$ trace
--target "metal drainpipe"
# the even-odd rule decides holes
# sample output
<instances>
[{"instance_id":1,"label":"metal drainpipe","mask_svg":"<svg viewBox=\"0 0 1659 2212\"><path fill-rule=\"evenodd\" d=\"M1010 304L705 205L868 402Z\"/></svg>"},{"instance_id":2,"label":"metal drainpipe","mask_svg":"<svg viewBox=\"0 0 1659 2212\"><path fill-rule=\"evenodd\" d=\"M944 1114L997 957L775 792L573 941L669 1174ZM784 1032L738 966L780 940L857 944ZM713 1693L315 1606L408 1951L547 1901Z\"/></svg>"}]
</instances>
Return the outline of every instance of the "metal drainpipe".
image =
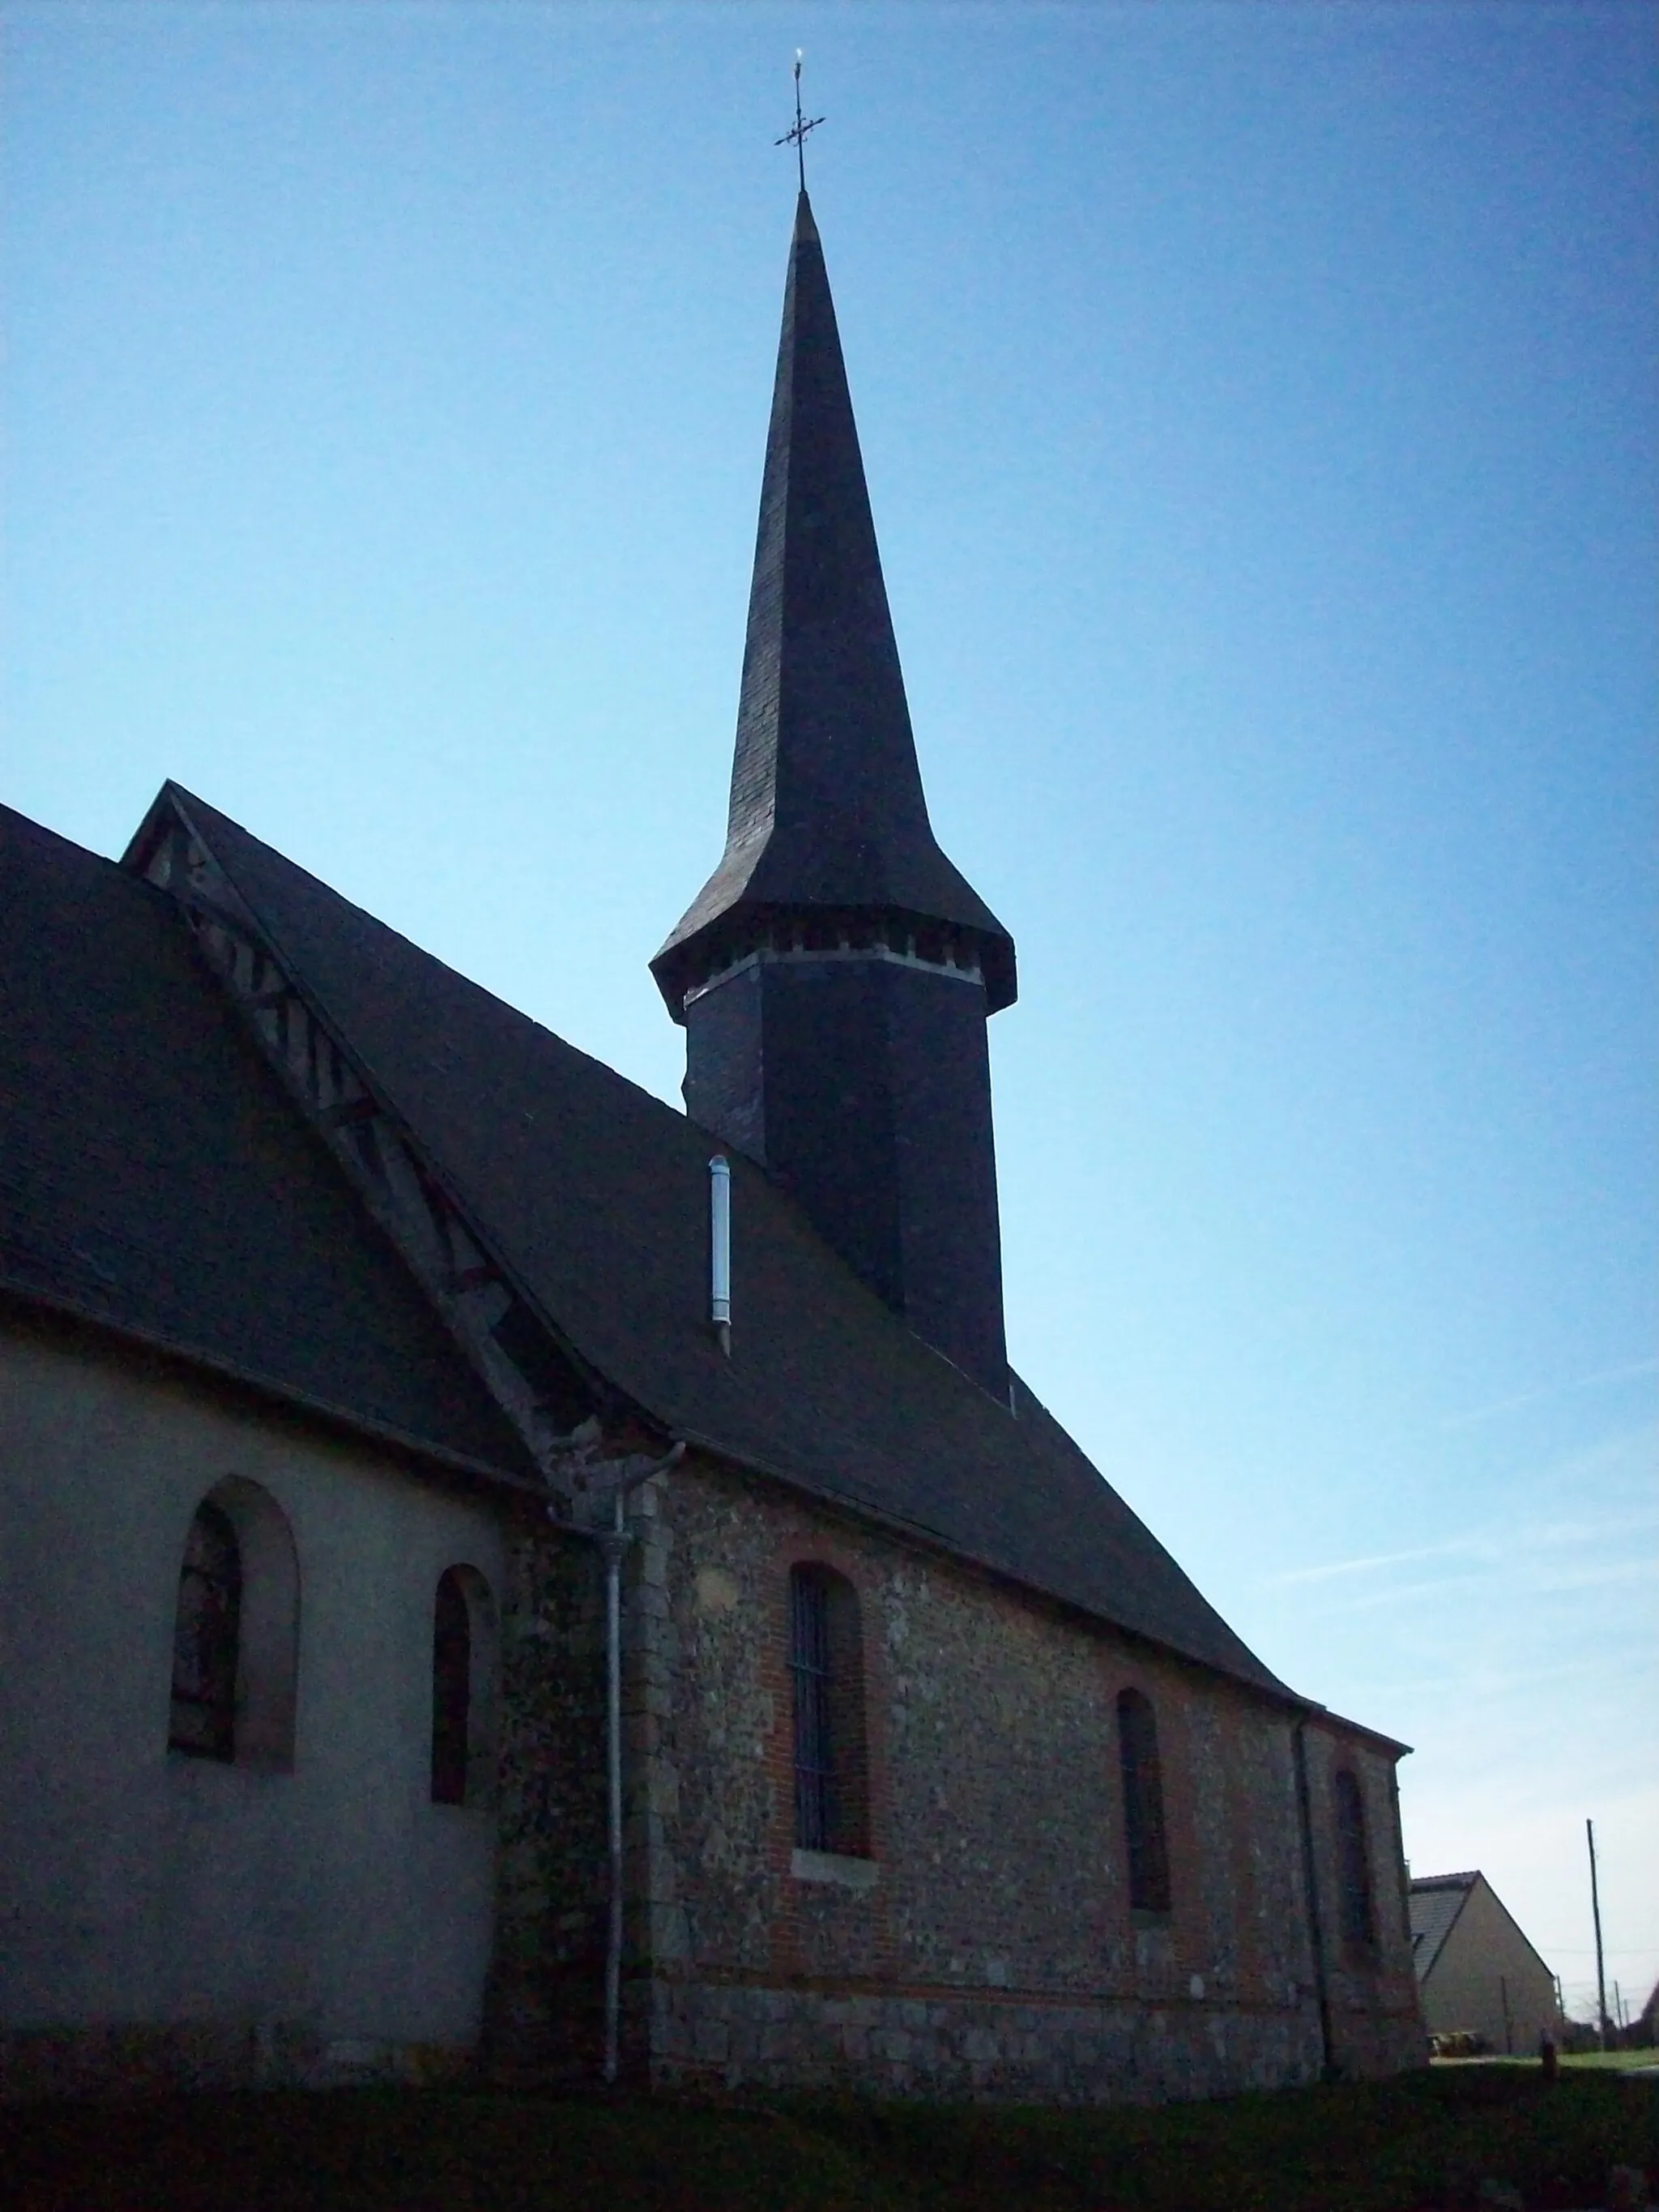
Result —
<instances>
[{"instance_id":1,"label":"metal drainpipe","mask_svg":"<svg viewBox=\"0 0 1659 2212\"><path fill-rule=\"evenodd\" d=\"M586 1538L597 1543L605 1564L606 1606L606 1713L608 1912L605 1980L605 2034L602 2075L606 2086L614 2086L619 2071L621 1967L624 1925L624 1891L621 1633L621 1566L625 1552L635 1539L625 1521L628 1493L678 1465L687 1449L684 1441L677 1441L666 1455L646 1468L613 1481L612 1526L601 1529L548 1514L550 1525L561 1532ZM599 1491L606 1486L602 1477L590 1487Z\"/></svg>"},{"instance_id":2,"label":"metal drainpipe","mask_svg":"<svg viewBox=\"0 0 1659 2212\"><path fill-rule=\"evenodd\" d=\"M1308 1917L1322 2042L1323 2077L1334 2079L1336 2069L1311 1814L1305 1742L1305 1721L1298 1719L1293 1726L1293 1748L1296 1789L1308 1907Z\"/></svg>"},{"instance_id":3,"label":"metal drainpipe","mask_svg":"<svg viewBox=\"0 0 1659 2212\"><path fill-rule=\"evenodd\" d=\"M710 1320L723 1353L728 1358L732 1357L731 1175L729 1160L718 1153L708 1161L710 1208Z\"/></svg>"},{"instance_id":4,"label":"metal drainpipe","mask_svg":"<svg viewBox=\"0 0 1659 2212\"><path fill-rule=\"evenodd\" d=\"M605 2037L603 2077L607 2087L615 2086L619 2066L620 1982L623 1929L623 1841L621 1679L621 1566L623 1554L632 1538L626 1527L624 1494L619 1487L614 1498L612 1528L598 1537L605 1571L607 1674L606 1689L608 1881L608 1922L605 1980Z\"/></svg>"}]
</instances>

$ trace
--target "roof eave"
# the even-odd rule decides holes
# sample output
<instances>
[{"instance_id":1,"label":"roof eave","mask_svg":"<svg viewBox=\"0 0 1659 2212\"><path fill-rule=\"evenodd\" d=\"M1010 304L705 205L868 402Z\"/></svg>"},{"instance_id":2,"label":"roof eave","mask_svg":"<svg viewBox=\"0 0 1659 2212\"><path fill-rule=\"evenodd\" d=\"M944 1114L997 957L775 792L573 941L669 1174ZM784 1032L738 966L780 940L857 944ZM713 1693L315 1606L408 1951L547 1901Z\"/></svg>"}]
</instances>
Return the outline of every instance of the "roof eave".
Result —
<instances>
[{"instance_id":1,"label":"roof eave","mask_svg":"<svg viewBox=\"0 0 1659 2212\"><path fill-rule=\"evenodd\" d=\"M88 1328L173 1364L204 1372L269 1402L278 1402L332 1429L343 1430L384 1449L416 1458L434 1471L547 1503L550 1492L533 1477L460 1452L313 1394L286 1379L243 1364L226 1355L108 1313L61 1291L44 1289L0 1269L0 1310L10 1306Z\"/></svg>"},{"instance_id":2,"label":"roof eave","mask_svg":"<svg viewBox=\"0 0 1659 2212\"><path fill-rule=\"evenodd\" d=\"M751 1452L740 1453L693 1428L676 1427L675 1437L731 1473L771 1481L846 1518L872 1525L965 1568L1000 1587L1021 1593L1211 1675L1290 1713L1308 1718L1326 1717L1326 1710L1273 1679L1261 1681L1146 1629L1128 1624L1073 1596L1028 1578L969 1549L955 1538L874 1504L828 1488ZM1356 1729L1357 1733L1374 1736L1376 1732Z\"/></svg>"}]
</instances>

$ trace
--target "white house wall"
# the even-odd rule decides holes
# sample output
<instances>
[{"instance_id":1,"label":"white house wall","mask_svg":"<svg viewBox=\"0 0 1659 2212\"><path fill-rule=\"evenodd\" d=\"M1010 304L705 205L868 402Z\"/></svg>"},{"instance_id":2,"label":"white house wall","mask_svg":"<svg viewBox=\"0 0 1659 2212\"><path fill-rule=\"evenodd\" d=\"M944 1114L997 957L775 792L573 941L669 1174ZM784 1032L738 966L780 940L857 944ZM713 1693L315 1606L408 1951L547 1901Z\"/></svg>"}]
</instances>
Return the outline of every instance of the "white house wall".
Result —
<instances>
[{"instance_id":1,"label":"white house wall","mask_svg":"<svg viewBox=\"0 0 1659 2212\"><path fill-rule=\"evenodd\" d=\"M107 2064L126 2079L146 2036L168 2038L198 2072L326 2076L416 2051L459 2053L477 2039L491 1937L495 1833L489 1810L430 1803L433 1595L443 1569L465 1562L501 1591L499 1528L488 1504L419 1476L372 1446L342 1441L155 1363L85 1340L27 1330L0 1334L0 2024L12 2087L73 2085ZM292 1771L259 1771L168 1752L172 1648L180 1555L196 1505L233 1475L263 1486L287 1516L297 1556L300 1591L296 1734Z\"/></svg>"},{"instance_id":2,"label":"white house wall","mask_svg":"<svg viewBox=\"0 0 1659 2212\"><path fill-rule=\"evenodd\" d=\"M1534 2053L1542 2033L1559 2033L1553 1976L1485 1880L1477 1880L1423 1983L1421 1995L1425 2024L1431 2033L1468 2030L1484 2036L1496 2052Z\"/></svg>"}]
</instances>

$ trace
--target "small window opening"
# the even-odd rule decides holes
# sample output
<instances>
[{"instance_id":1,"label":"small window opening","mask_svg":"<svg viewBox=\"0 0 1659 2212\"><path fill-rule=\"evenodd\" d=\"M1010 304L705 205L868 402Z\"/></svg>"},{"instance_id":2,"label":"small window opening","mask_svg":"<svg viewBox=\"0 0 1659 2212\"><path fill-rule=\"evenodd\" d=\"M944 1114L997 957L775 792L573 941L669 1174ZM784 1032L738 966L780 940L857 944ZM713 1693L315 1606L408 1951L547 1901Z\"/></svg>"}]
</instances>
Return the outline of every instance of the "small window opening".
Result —
<instances>
[{"instance_id":1,"label":"small window opening","mask_svg":"<svg viewBox=\"0 0 1659 2212\"><path fill-rule=\"evenodd\" d=\"M171 1750L269 1773L288 1772L294 1765L300 1598L297 1561L291 1532L280 1504L261 1486L237 1474L221 1480L197 1507L185 1537L176 1595L167 1740Z\"/></svg>"},{"instance_id":2,"label":"small window opening","mask_svg":"<svg viewBox=\"0 0 1659 2212\"><path fill-rule=\"evenodd\" d=\"M832 1571L817 1565L794 1567L790 1574L790 1662L793 1692L794 1835L798 1849L862 1856L868 1851L867 1776L860 1623L857 1596L849 1582Z\"/></svg>"},{"instance_id":3,"label":"small window opening","mask_svg":"<svg viewBox=\"0 0 1659 2212\"><path fill-rule=\"evenodd\" d=\"M791 1577L792 1668L794 1688L794 1764L797 1843L801 1848L828 1851L834 1823L834 1764L830 1725L830 1685L826 1590L822 1579L798 1569Z\"/></svg>"},{"instance_id":4,"label":"small window opening","mask_svg":"<svg viewBox=\"0 0 1659 2212\"><path fill-rule=\"evenodd\" d=\"M179 1574L174 1631L169 1747L189 1755L228 1762L235 1758L236 1698L242 1607L242 1564L235 1532L228 1516L211 1502L203 1502L192 1518Z\"/></svg>"},{"instance_id":5,"label":"small window opening","mask_svg":"<svg viewBox=\"0 0 1659 2212\"><path fill-rule=\"evenodd\" d=\"M493 1617L489 1587L476 1568L453 1565L441 1575L435 1589L433 1620L430 1797L434 1803L471 1806L488 1802L494 1779L494 1668Z\"/></svg>"},{"instance_id":6,"label":"small window opening","mask_svg":"<svg viewBox=\"0 0 1659 2212\"><path fill-rule=\"evenodd\" d=\"M1156 1718L1151 1702L1139 1690L1125 1689L1116 1700L1130 1904L1131 1910L1166 1915L1171 1909L1171 1890Z\"/></svg>"},{"instance_id":7,"label":"small window opening","mask_svg":"<svg viewBox=\"0 0 1659 2212\"><path fill-rule=\"evenodd\" d=\"M465 1802L471 1679L471 1634L466 1597L453 1569L441 1576L436 1589L433 1648L433 1722L431 1765L431 1796L434 1802L459 1805Z\"/></svg>"},{"instance_id":8,"label":"small window opening","mask_svg":"<svg viewBox=\"0 0 1659 2212\"><path fill-rule=\"evenodd\" d=\"M1341 1932L1346 1943L1364 1948L1374 1948L1376 1938L1366 1818L1362 1789L1355 1774L1346 1769L1337 1771L1334 1782L1337 1835Z\"/></svg>"}]
</instances>

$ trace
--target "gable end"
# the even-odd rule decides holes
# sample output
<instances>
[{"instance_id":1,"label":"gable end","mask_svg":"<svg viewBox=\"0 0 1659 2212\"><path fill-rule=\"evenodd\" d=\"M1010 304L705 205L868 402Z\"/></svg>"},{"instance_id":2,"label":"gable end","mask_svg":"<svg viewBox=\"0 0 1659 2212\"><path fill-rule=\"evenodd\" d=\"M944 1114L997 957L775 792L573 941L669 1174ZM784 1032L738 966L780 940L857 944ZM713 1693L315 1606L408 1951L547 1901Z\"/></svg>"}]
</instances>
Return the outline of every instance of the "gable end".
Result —
<instances>
[{"instance_id":1,"label":"gable end","mask_svg":"<svg viewBox=\"0 0 1659 2212\"><path fill-rule=\"evenodd\" d=\"M173 897L201 954L303 1117L323 1141L433 1304L455 1341L550 1483L558 1486L574 1433L599 1413L627 1422L644 1419L568 1343L518 1281L403 1121L378 1094L370 1073L318 1007L270 931L240 896L173 785L165 785L125 854L123 866Z\"/></svg>"}]
</instances>

